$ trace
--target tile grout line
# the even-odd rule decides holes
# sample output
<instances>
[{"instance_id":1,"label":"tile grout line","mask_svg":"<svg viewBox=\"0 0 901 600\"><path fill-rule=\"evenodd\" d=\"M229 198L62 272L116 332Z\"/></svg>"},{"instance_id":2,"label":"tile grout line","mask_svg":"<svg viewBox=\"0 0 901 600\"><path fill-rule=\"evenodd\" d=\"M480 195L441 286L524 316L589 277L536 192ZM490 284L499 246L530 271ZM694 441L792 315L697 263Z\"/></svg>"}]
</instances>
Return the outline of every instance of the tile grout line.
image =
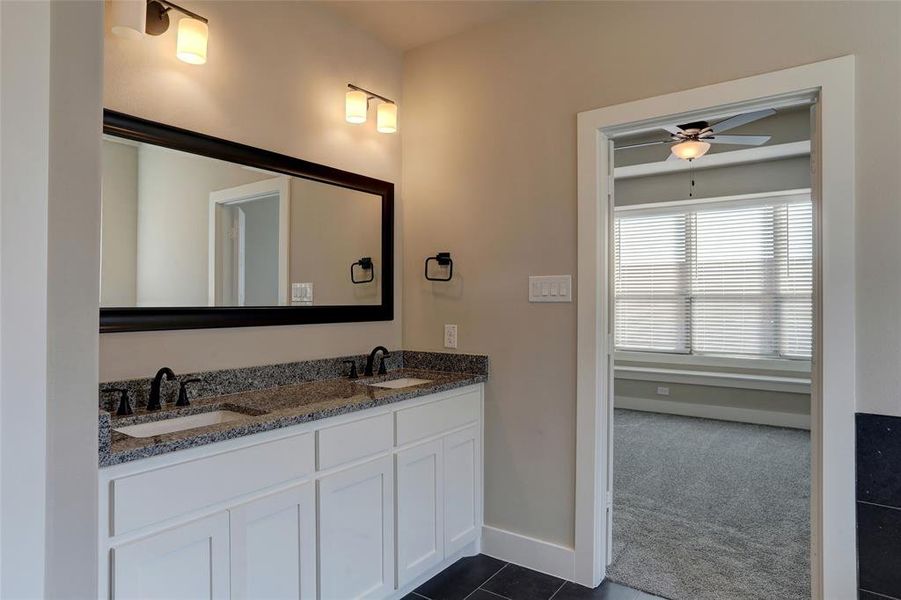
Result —
<instances>
[{"instance_id":1,"label":"tile grout line","mask_svg":"<svg viewBox=\"0 0 901 600\"><path fill-rule=\"evenodd\" d=\"M901 507L883 504L869 501L861 500L857 500L858 503L889 509L898 511L901 510Z\"/></svg>"},{"instance_id":2,"label":"tile grout line","mask_svg":"<svg viewBox=\"0 0 901 600\"><path fill-rule=\"evenodd\" d=\"M463 599L466 600L471 596L477 591L481 590L499 596L499 594L494 594L494 592L490 592L489 590L485 590L481 587L487 583L501 571L509 565L509 563L505 563L502 567L480 584L471 592ZM506 598L501 596L499 597Z\"/></svg>"},{"instance_id":3,"label":"tile grout line","mask_svg":"<svg viewBox=\"0 0 901 600\"><path fill-rule=\"evenodd\" d=\"M866 589L861 587L860 590L873 595L877 596L881 598L885 598L888 600L897 600L895 597L886 595Z\"/></svg>"},{"instance_id":4,"label":"tile grout line","mask_svg":"<svg viewBox=\"0 0 901 600\"><path fill-rule=\"evenodd\" d=\"M482 591L484 592L505 600L511 600L510 598L483 588L479 587L470 594L471 595L475 593L477 591Z\"/></svg>"},{"instance_id":5,"label":"tile grout line","mask_svg":"<svg viewBox=\"0 0 901 600\"><path fill-rule=\"evenodd\" d=\"M422 598L426 600L431 600L431 599L415 591L411 591L410 593L415 596Z\"/></svg>"},{"instance_id":6,"label":"tile grout line","mask_svg":"<svg viewBox=\"0 0 901 600\"><path fill-rule=\"evenodd\" d=\"M563 588L566 584L567 582L568 581L564 580L561 584L557 589L548 599L549 600L553 600L553 599Z\"/></svg>"},{"instance_id":7,"label":"tile grout line","mask_svg":"<svg viewBox=\"0 0 901 600\"><path fill-rule=\"evenodd\" d=\"M490 581L498 574L506 568L511 563L505 563L504 565L493 574L480 584L478 585L476 589L479 589ZM490 590L486 590L484 591L488 591Z\"/></svg>"}]
</instances>

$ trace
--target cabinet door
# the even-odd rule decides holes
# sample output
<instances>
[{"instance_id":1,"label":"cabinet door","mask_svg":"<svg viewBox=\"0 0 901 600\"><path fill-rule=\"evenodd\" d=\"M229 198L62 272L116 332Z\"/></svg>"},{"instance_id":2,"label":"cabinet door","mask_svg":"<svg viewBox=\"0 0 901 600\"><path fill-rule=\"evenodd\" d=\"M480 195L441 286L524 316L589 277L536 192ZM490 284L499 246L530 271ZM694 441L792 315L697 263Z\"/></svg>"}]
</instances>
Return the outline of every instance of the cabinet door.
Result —
<instances>
[{"instance_id":1,"label":"cabinet door","mask_svg":"<svg viewBox=\"0 0 901 600\"><path fill-rule=\"evenodd\" d=\"M322 477L318 482L319 530L319 597L323 600L346 600L388 596L394 589L394 489L392 456L387 456Z\"/></svg>"},{"instance_id":2,"label":"cabinet door","mask_svg":"<svg viewBox=\"0 0 901 600\"><path fill-rule=\"evenodd\" d=\"M449 435L444 438L445 538L445 554L451 555L479 537L482 517L482 480L479 426L474 426Z\"/></svg>"},{"instance_id":3,"label":"cabinet door","mask_svg":"<svg viewBox=\"0 0 901 600\"><path fill-rule=\"evenodd\" d=\"M313 483L307 483L253 501L230 510L231 546L231 600L281 599L312 600L316 594L315 567L315 500Z\"/></svg>"},{"instance_id":4,"label":"cabinet door","mask_svg":"<svg viewBox=\"0 0 901 600\"><path fill-rule=\"evenodd\" d=\"M412 447L396 454L397 501L397 564L398 586L404 585L444 558L444 520L443 441L439 439Z\"/></svg>"},{"instance_id":5,"label":"cabinet door","mask_svg":"<svg viewBox=\"0 0 901 600\"><path fill-rule=\"evenodd\" d=\"M132 599L149 600L208 600L227 599L229 595L229 517L225 511L117 547L112 550L113 562L113 598L120 600Z\"/></svg>"}]
</instances>

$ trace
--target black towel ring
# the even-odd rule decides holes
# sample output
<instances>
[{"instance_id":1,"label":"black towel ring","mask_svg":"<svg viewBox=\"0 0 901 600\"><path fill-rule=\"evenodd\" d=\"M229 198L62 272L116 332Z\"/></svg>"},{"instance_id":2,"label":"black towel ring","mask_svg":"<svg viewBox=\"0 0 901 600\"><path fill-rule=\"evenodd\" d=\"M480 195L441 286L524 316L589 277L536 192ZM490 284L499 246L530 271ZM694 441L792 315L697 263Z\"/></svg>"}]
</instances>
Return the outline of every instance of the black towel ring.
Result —
<instances>
[{"instance_id":1,"label":"black towel ring","mask_svg":"<svg viewBox=\"0 0 901 600\"><path fill-rule=\"evenodd\" d=\"M426 280L446 282L451 280L453 276L453 261L450 252L438 252L435 256L427 257L425 263L424 273ZM440 267L448 267L448 273L446 278L432 277L429 274L429 261L435 261Z\"/></svg>"},{"instance_id":2,"label":"black towel ring","mask_svg":"<svg viewBox=\"0 0 901 600\"><path fill-rule=\"evenodd\" d=\"M372 257L363 257L352 264L350 269L351 277L352 284L360 284L372 282L374 279L374 271ZM363 270L368 270L370 274L368 279L356 280L354 268L358 266Z\"/></svg>"}]
</instances>

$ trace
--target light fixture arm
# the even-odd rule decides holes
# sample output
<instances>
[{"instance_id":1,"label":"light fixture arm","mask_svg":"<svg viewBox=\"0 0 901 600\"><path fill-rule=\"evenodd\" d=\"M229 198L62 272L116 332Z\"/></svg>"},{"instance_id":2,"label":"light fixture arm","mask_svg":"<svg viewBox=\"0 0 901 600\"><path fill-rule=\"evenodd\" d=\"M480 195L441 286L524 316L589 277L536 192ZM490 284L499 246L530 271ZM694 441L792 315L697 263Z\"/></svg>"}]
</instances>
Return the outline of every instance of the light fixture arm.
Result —
<instances>
[{"instance_id":1,"label":"light fixture arm","mask_svg":"<svg viewBox=\"0 0 901 600\"><path fill-rule=\"evenodd\" d=\"M352 90L362 92L367 94L367 103L374 98L376 98L388 103L392 104L396 104L396 102L390 99L361 87L355 85L351 83L347 83L347 87Z\"/></svg>"},{"instance_id":2,"label":"light fixture arm","mask_svg":"<svg viewBox=\"0 0 901 600\"><path fill-rule=\"evenodd\" d=\"M209 23L208 19L200 15L167 0L148 0L148 3L152 2L156 2L160 4L165 8L163 12L167 12L173 9L189 17L200 21L204 23Z\"/></svg>"}]
</instances>

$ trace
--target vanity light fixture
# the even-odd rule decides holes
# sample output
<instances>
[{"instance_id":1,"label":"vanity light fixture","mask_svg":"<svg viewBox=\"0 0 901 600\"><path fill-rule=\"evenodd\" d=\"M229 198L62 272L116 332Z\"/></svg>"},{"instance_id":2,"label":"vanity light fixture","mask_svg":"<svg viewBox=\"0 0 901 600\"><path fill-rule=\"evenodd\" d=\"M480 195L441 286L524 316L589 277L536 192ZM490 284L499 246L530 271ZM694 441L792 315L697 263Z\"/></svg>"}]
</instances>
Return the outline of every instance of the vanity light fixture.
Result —
<instances>
[{"instance_id":1,"label":"vanity light fixture","mask_svg":"<svg viewBox=\"0 0 901 600\"><path fill-rule=\"evenodd\" d=\"M397 129L397 105L392 102L380 102L377 108L377 131L384 133L395 133Z\"/></svg>"},{"instance_id":2,"label":"vanity light fixture","mask_svg":"<svg viewBox=\"0 0 901 600\"><path fill-rule=\"evenodd\" d=\"M168 30L170 23L169 11L174 10L185 15L179 22L178 27L176 57L190 64L204 64L207 60L208 28L208 19L167 0L111 0L110 15L112 23L111 30L116 35L133 39L141 38L144 33L155 36L161 35Z\"/></svg>"},{"instance_id":3,"label":"vanity light fixture","mask_svg":"<svg viewBox=\"0 0 901 600\"><path fill-rule=\"evenodd\" d=\"M371 100L376 99L380 100L377 110L377 130L382 133L395 133L397 129L397 106L394 101L385 97L350 83L348 85L349 90L345 96L345 117L347 122L354 124L366 123L368 115L369 104Z\"/></svg>"},{"instance_id":4,"label":"vanity light fixture","mask_svg":"<svg viewBox=\"0 0 901 600\"><path fill-rule=\"evenodd\" d=\"M130 39L139 39L143 37L146 27L147 6L145 0L114 0L110 5L110 12L111 32L118 36Z\"/></svg>"}]
</instances>

